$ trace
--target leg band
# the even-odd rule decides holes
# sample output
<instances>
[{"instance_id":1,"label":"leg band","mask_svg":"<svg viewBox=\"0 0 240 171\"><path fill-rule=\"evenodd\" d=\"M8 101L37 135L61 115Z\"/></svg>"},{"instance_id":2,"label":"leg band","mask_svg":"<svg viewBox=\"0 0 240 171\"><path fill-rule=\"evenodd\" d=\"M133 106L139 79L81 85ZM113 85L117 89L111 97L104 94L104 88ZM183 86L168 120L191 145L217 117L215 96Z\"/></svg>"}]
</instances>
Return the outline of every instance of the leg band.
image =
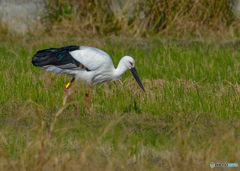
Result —
<instances>
[{"instance_id":1,"label":"leg band","mask_svg":"<svg viewBox=\"0 0 240 171\"><path fill-rule=\"evenodd\" d=\"M66 86L67 90L71 85L71 83L68 83Z\"/></svg>"},{"instance_id":2,"label":"leg band","mask_svg":"<svg viewBox=\"0 0 240 171\"><path fill-rule=\"evenodd\" d=\"M88 97L89 97L89 91L86 91L86 92L85 96Z\"/></svg>"}]
</instances>

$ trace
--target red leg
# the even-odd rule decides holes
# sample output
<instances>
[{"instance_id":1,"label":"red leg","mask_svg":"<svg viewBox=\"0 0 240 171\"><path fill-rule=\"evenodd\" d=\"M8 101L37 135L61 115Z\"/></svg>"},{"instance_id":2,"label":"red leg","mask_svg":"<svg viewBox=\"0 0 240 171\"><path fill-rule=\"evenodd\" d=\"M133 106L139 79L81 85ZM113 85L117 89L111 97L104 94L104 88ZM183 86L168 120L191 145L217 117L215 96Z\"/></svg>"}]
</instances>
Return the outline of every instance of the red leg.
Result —
<instances>
[{"instance_id":1,"label":"red leg","mask_svg":"<svg viewBox=\"0 0 240 171\"><path fill-rule=\"evenodd\" d=\"M67 89L68 91L68 89L71 85L75 79L74 76L71 81L68 83L64 89L65 93L67 94L69 99L72 103L77 113L80 115L80 112L78 110L71 97L68 93Z\"/></svg>"},{"instance_id":2,"label":"red leg","mask_svg":"<svg viewBox=\"0 0 240 171\"><path fill-rule=\"evenodd\" d=\"M90 85L88 85L87 88L85 97L87 105L88 111L90 114L89 101L89 93Z\"/></svg>"}]
</instances>

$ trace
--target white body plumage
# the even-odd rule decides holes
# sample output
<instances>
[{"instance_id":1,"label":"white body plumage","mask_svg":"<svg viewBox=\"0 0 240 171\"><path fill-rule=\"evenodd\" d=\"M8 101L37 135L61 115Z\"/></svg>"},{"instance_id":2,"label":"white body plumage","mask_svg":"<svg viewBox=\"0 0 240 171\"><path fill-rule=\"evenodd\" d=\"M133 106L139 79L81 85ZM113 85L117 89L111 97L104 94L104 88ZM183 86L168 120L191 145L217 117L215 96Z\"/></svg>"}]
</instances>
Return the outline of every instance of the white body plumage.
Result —
<instances>
[{"instance_id":1,"label":"white body plumage","mask_svg":"<svg viewBox=\"0 0 240 171\"><path fill-rule=\"evenodd\" d=\"M85 81L87 85L91 84L93 85L97 85L102 83L111 81L115 81L121 78L124 73L129 69L131 69L124 65L127 59L127 61L131 61L134 68L135 62L133 58L129 56L125 56L121 59L117 68L116 70L114 66L112 60L108 54L101 50L96 48L85 46L80 46L79 50L75 50L71 52L69 52L72 57L76 60L82 64L91 71L88 71L80 67L76 68L68 68L70 64L66 64L61 66L50 65L42 66L41 68L53 73L58 74L66 74L70 75L74 77L78 80Z\"/></svg>"}]
</instances>

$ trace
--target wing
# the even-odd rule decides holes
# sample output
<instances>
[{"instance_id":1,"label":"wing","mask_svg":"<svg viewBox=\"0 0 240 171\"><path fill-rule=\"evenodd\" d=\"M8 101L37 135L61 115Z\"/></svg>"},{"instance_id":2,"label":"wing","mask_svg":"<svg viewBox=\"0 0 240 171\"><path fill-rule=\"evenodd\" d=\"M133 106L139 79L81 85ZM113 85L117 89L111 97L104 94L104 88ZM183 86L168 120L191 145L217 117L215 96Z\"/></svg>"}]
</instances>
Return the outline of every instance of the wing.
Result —
<instances>
[{"instance_id":1,"label":"wing","mask_svg":"<svg viewBox=\"0 0 240 171\"><path fill-rule=\"evenodd\" d=\"M81 63L74 58L72 57L70 53L73 51L79 50L79 46L68 46L60 48L55 48L47 49L39 51L33 56L32 61L33 65L36 66L44 67L47 66L52 66L50 65L63 69L78 69L90 71L90 70Z\"/></svg>"},{"instance_id":2,"label":"wing","mask_svg":"<svg viewBox=\"0 0 240 171\"><path fill-rule=\"evenodd\" d=\"M74 59L82 64L90 70L92 71L96 70L106 63L110 64L112 65L108 65L114 67L112 60L109 55L105 52L99 49L91 47L85 46L80 46L79 50L75 50L70 52L71 55Z\"/></svg>"},{"instance_id":3,"label":"wing","mask_svg":"<svg viewBox=\"0 0 240 171\"><path fill-rule=\"evenodd\" d=\"M113 63L109 55L105 52L99 49L91 47L85 46L67 46L65 47L59 48L55 48L47 49L39 51L33 56L32 61L33 65L35 66L39 66L44 68L46 66L54 66L63 69L80 70L93 71L99 68L104 64L107 63L111 63L111 65L108 65L113 67Z\"/></svg>"}]
</instances>

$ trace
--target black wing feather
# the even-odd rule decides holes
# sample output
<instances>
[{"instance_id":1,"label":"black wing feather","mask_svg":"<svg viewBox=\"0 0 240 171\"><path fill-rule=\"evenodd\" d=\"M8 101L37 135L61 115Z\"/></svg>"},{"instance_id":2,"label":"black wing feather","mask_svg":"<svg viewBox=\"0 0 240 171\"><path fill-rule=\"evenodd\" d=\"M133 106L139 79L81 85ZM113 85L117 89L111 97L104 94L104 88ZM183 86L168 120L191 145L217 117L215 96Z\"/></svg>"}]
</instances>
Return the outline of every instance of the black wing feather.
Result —
<instances>
[{"instance_id":1,"label":"black wing feather","mask_svg":"<svg viewBox=\"0 0 240 171\"><path fill-rule=\"evenodd\" d=\"M52 65L62 68L60 67L67 64L71 64L69 68L75 68L80 67L86 69L87 71L91 71L71 56L69 52L80 49L80 46L65 46L67 47L58 48L54 48L42 50L38 51L32 58L32 65L42 67L48 65ZM65 68L66 70L66 67Z\"/></svg>"}]
</instances>

